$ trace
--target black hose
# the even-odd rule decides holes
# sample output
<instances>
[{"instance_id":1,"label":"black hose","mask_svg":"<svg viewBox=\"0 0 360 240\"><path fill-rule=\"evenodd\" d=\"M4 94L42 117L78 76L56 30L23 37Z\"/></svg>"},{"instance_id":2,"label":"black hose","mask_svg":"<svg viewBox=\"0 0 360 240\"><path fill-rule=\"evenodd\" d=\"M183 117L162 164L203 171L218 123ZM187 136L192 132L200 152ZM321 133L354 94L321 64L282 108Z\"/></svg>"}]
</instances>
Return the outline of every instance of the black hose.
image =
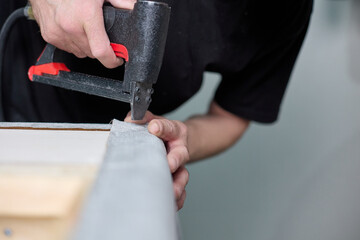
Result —
<instances>
[{"instance_id":1,"label":"black hose","mask_svg":"<svg viewBox=\"0 0 360 240\"><path fill-rule=\"evenodd\" d=\"M27 17L26 11L27 11L26 7L24 7L16 10L7 18L4 24L1 29L0 34L0 121L5 121L2 94L2 84L3 64L5 52L5 47L12 27L17 21L18 20L23 17Z\"/></svg>"}]
</instances>

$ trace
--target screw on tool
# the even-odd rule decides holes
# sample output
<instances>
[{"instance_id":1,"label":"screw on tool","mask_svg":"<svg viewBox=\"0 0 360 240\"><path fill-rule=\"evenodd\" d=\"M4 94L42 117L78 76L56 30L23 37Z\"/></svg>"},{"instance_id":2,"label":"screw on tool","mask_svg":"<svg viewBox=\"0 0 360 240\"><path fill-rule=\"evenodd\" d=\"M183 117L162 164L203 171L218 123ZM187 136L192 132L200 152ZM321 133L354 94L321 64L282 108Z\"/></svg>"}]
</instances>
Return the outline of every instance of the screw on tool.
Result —
<instances>
[{"instance_id":1,"label":"screw on tool","mask_svg":"<svg viewBox=\"0 0 360 240\"><path fill-rule=\"evenodd\" d=\"M146 97L146 101L149 105L150 104L152 100L151 97Z\"/></svg>"},{"instance_id":2,"label":"screw on tool","mask_svg":"<svg viewBox=\"0 0 360 240\"><path fill-rule=\"evenodd\" d=\"M154 89L152 88L148 89L147 90L149 94L153 94L154 93Z\"/></svg>"}]
</instances>

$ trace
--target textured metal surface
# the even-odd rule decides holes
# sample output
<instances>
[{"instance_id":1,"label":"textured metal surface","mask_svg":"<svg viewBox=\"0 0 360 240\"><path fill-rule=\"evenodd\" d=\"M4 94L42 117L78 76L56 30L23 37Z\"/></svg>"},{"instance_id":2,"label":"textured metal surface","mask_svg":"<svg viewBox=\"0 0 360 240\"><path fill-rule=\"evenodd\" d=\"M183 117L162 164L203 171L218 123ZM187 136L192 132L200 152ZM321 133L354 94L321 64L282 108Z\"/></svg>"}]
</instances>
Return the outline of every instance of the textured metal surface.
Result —
<instances>
[{"instance_id":1,"label":"textured metal surface","mask_svg":"<svg viewBox=\"0 0 360 240\"><path fill-rule=\"evenodd\" d=\"M133 10L117 9L111 6L104 6L104 20L107 33L111 42L123 45L127 48L129 55L129 61L125 63L125 69L124 76L118 76L124 81L103 78L72 72L61 72L57 75L34 75L33 81L82 92L103 97L131 103L132 119L137 120L142 119L149 106L153 90L152 85L156 83L161 66L164 52L170 15L170 9L167 4L153 1L138 1L135 5ZM52 62L62 62L59 58L61 50L57 49L53 46L48 44L36 65L46 64Z\"/></svg>"},{"instance_id":2,"label":"textured metal surface","mask_svg":"<svg viewBox=\"0 0 360 240\"><path fill-rule=\"evenodd\" d=\"M137 125L114 121L108 142L108 147L106 155L91 193L85 206L73 239L80 240L116 239L149 240L172 240L179 239L175 201L172 186L172 179L166 157L166 150L162 141L156 137L148 133L146 127Z\"/></svg>"},{"instance_id":3,"label":"textured metal surface","mask_svg":"<svg viewBox=\"0 0 360 240\"><path fill-rule=\"evenodd\" d=\"M131 102L131 96L129 92L123 92L122 83L121 81L105 78L97 77L85 74L73 72L68 72L60 71L58 75L55 76L51 75L41 75L43 76L34 75L33 81L59 87L66 89L71 90L82 92L89 94L125 102Z\"/></svg>"}]
</instances>

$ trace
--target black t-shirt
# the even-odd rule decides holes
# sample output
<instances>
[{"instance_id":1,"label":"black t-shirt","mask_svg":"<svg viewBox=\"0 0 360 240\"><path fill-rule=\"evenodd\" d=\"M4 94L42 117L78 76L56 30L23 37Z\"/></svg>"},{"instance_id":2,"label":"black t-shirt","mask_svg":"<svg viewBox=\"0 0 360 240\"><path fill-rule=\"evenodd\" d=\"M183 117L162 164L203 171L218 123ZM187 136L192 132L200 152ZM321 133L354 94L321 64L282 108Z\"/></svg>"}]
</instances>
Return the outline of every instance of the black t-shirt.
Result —
<instances>
[{"instance_id":1,"label":"black t-shirt","mask_svg":"<svg viewBox=\"0 0 360 240\"><path fill-rule=\"evenodd\" d=\"M284 0L273 1L263 0L173 0L171 4L172 11L166 48L162 67L149 110L156 114L164 114L175 109L194 95L201 87L204 71L213 71L222 74L222 80L213 98L223 109L246 119L267 123L276 121L280 105L293 67L307 30L312 8L312 0L298 0L294 1ZM129 104L31 82L27 78L27 70L36 60L44 46L39 29L35 22L22 20L13 28L4 58L3 89L3 108L7 121L85 122L109 122L114 118L123 119L129 109ZM72 70L99 75L107 75L109 71L105 69L98 63L90 59L70 64ZM12 1L0 0L0 26L13 10L26 4L26 1ZM118 77L122 71L122 68L110 71L110 75Z\"/></svg>"}]
</instances>

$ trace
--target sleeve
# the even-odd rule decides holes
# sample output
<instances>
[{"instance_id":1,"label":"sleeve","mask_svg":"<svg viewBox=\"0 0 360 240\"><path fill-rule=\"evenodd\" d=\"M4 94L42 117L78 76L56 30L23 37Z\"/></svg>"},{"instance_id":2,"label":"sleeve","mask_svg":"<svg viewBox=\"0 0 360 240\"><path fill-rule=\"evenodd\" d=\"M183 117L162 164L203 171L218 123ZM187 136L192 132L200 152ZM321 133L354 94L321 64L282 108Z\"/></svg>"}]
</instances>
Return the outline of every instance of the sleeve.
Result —
<instances>
[{"instance_id":1,"label":"sleeve","mask_svg":"<svg viewBox=\"0 0 360 240\"><path fill-rule=\"evenodd\" d=\"M223 73L221 82L216 92L214 100L224 109L240 117L251 120L263 123L271 123L277 120L281 102L289 80L291 73L300 50L307 31L310 15L309 18L305 19L302 27L297 29L295 34L287 37L277 37L263 45L258 51L256 55L245 68L240 71L231 73Z\"/></svg>"}]
</instances>

